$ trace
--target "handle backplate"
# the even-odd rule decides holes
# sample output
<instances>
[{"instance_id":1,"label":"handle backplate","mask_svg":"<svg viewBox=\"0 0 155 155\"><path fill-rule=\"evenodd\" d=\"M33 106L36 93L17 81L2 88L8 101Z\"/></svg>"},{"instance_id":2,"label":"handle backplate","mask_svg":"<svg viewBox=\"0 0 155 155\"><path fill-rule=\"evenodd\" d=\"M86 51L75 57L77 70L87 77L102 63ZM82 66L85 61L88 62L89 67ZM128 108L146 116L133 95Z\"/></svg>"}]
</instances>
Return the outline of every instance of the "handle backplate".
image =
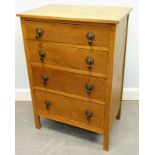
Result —
<instances>
[{"instance_id":1,"label":"handle backplate","mask_svg":"<svg viewBox=\"0 0 155 155\"><path fill-rule=\"evenodd\" d=\"M37 28L36 31L36 39L39 39L42 35L43 37L43 32L44 32L42 28Z\"/></svg>"},{"instance_id":2,"label":"handle backplate","mask_svg":"<svg viewBox=\"0 0 155 155\"><path fill-rule=\"evenodd\" d=\"M48 76L47 75L43 75L42 78L43 84L46 85L47 85L48 80Z\"/></svg>"},{"instance_id":3,"label":"handle backplate","mask_svg":"<svg viewBox=\"0 0 155 155\"><path fill-rule=\"evenodd\" d=\"M85 113L88 123L90 121L93 116L93 112L91 111L86 111Z\"/></svg>"},{"instance_id":4,"label":"handle backplate","mask_svg":"<svg viewBox=\"0 0 155 155\"><path fill-rule=\"evenodd\" d=\"M92 94L90 93L92 92L94 88L93 84L89 83L86 83L85 86L86 89L88 94Z\"/></svg>"},{"instance_id":5,"label":"handle backplate","mask_svg":"<svg viewBox=\"0 0 155 155\"><path fill-rule=\"evenodd\" d=\"M43 62L46 56L46 53L43 51L41 51L39 52L40 60Z\"/></svg>"},{"instance_id":6,"label":"handle backplate","mask_svg":"<svg viewBox=\"0 0 155 155\"><path fill-rule=\"evenodd\" d=\"M87 67L90 71L91 70L93 65L94 65L94 59L91 57L87 57L86 59Z\"/></svg>"},{"instance_id":7,"label":"handle backplate","mask_svg":"<svg viewBox=\"0 0 155 155\"><path fill-rule=\"evenodd\" d=\"M94 38L95 40L95 34L92 32L88 32L87 34L87 38L89 46L91 46L93 43Z\"/></svg>"},{"instance_id":8,"label":"handle backplate","mask_svg":"<svg viewBox=\"0 0 155 155\"><path fill-rule=\"evenodd\" d=\"M51 105L51 101L47 100L44 101L44 106L46 110L49 110Z\"/></svg>"}]
</instances>

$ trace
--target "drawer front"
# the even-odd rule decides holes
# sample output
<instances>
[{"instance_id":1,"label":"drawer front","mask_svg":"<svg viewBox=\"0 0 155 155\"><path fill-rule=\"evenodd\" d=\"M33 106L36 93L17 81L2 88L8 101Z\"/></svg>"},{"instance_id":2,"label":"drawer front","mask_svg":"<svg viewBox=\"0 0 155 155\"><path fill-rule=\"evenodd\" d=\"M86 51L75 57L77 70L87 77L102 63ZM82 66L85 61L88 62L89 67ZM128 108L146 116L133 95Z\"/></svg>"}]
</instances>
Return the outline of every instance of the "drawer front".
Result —
<instances>
[{"instance_id":1,"label":"drawer front","mask_svg":"<svg viewBox=\"0 0 155 155\"><path fill-rule=\"evenodd\" d=\"M44 22L39 22L29 21L25 21L26 35L27 39L41 40L50 41L54 42L71 44L84 45L103 46L108 47L109 35L109 26L96 26L88 25L68 24L64 23Z\"/></svg>"},{"instance_id":2,"label":"drawer front","mask_svg":"<svg viewBox=\"0 0 155 155\"><path fill-rule=\"evenodd\" d=\"M71 98L64 96L57 95L55 94L47 93L43 91L41 91L35 90L36 101L37 105L37 110L39 114L43 114L46 115L51 118L56 116L57 117L65 119L73 120L86 125L89 126L91 126L99 128L103 128L104 114L104 106L93 103L88 102Z\"/></svg>"},{"instance_id":3,"label":"drawer front","mask_svg":"<svg viewBox=\"0 0 155 155\"><path fill-rule=\"evenodd\" d=\"M105 89L105 84L106 80L102 78L99 78L85 75L72 73L73 72L61 71L63 70L49 69L44 67L32 66L33 78L33 80L34 86L41 87L67 93L85 97L93 99L100 101L105 101L105 94L106 96Z\"/></svg>"},{"instance_id":4,"label":"drawer front","mask_svg":"<svg viewBox=\"0 0 155 155\"><path fill-rule=\"evenodd\" d=\"M31 62L46 64L57 66L59 66L69 68L91 72L100 73L106 75L107 71L107 52L103 51L102 48L82 48L79 46L71 46L63 44L48 43L35 41L28 41L29 50L30 52L30 56Z\"/></svg>"}]
</instances>

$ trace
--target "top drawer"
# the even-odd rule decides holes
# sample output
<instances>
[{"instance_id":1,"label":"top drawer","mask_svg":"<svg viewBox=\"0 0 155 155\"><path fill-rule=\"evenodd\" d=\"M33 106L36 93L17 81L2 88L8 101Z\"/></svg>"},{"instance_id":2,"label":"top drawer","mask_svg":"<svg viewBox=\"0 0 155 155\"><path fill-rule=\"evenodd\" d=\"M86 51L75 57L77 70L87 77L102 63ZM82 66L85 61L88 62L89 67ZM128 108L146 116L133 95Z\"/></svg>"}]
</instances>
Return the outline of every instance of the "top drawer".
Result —
<instances>
[{"instance_id":1,"label":"top drawer","mask_svg":"<svg viewBox=\"0 0 155 155\"><path fill-rule=\"evenodd\" d=\"M33 39L37 40L50 41L54 42L71 44L84 45L104 47L108 47L109 25L105 25L102 26L86 25L71 24L63 23L45 22L29 21L25 21L26 34L27 39Z\"/></svg>"}]
</instances>

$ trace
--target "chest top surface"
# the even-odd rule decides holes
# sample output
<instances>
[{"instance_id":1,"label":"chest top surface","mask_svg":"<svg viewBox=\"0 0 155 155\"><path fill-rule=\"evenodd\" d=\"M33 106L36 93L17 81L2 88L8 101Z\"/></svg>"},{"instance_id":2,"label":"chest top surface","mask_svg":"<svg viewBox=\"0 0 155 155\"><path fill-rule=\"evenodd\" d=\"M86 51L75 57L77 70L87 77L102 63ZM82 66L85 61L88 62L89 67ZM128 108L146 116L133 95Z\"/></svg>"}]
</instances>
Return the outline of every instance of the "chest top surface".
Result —
<instances>
[{"instance_id":1,"label":"chest top surface","mask_svg":"<svg viewBox=\"0 0 155 155\"><path fill-rule=\"evenodd\" d=\"M132 10L132 8L128 7L119 7L101 6L90 6L72 5L60 5L51 4L38 8L25 12L17 14L17 16L30 18L45 19L63 20L80 21L90 22L107 23L117 23Z\"/></svg>"}]
</instances>

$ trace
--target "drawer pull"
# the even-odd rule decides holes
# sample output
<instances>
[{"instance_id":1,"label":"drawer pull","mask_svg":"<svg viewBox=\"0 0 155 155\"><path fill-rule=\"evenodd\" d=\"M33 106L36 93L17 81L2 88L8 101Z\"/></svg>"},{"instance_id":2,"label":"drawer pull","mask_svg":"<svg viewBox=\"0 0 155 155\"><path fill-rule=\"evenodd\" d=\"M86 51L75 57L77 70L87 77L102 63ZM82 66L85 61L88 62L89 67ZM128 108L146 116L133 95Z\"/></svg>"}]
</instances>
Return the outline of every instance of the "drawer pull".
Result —
<instances>
[{"instance_id":1,"label":"drawer pull","mask_svg":"<svg viewBox=\"0 0 155 155\"><path fill-rule=\"evenodd\" d=\"M49 110L51 105L51 101L47 100L44 101L44 106L46 110Z\"/></svg>"},{"instance_id":2,"label":"drawer pull","mask_svg":"<svg viewBox=\"0 0 155 155\"><path fill-rule=\"evenodd\" d=\"M44 86L45 85L47 85L48 80L48 76L47 75L43 75L42 78Z\"/></svg>"},{"instance_id":3,"label":"drawer pull","mask_svg":"<svg viewBox=\"0 0 155 155\"><path fill-rule=\"evenodd\" d=\"M91 70L94 63L94 59L91 57L87 57L86 60L87 66L89 70Z\"/></svg>"},{"instance_id":4,"label":"drawer pull","mask_svg":"<svg viewBox=\"0 0 155 155\"><path fill-rule=\"evenodd\" d=\"M39 54L41 62L42 60L43 62L46 56L46 53L44 51L40 51Z\"/></svg>"},{"instance_id":5,"label":"drawer pull","mask_svg":"<svg viewBox=\"0 0 155 155\"><path fill-rule=\"evenodd\" d=\"M90 121L93 116L93 112L89 111L86 111L85 113L88 123Z\"/></svg>"},{"instance_id":6,"label":"drawer pull","mask_svg":"<svg viewBox=\"0 0 155 155\"><path fill-rule=\"evenodd\" d=\"M90 93L92 92L94 88L93 84L89 83L86 83L85 87L87 91L88 94L92 94Z\"/></svg>"},{"instance_id":7,"label":"drawer pull","mask_svg":"<svg viewBox=\"0 0 155 155\"><path fill-rule=\"evenodd\" d=\"M93 43L94 38L95 40L95 34L92 32L88 32L87 34L87 38L89 46L91 46Z\"/></svg>"},{"instance_id":8,"label":"drawer pull","mask_svg":"<svg viewBox=\"0 0 155 155\"><path fill-rule=\"evenodd\" d=\"M39 39L43 34L43 29L39 28L37 29L36 30L36 39Z\"/></svg>"}]
</instances>

